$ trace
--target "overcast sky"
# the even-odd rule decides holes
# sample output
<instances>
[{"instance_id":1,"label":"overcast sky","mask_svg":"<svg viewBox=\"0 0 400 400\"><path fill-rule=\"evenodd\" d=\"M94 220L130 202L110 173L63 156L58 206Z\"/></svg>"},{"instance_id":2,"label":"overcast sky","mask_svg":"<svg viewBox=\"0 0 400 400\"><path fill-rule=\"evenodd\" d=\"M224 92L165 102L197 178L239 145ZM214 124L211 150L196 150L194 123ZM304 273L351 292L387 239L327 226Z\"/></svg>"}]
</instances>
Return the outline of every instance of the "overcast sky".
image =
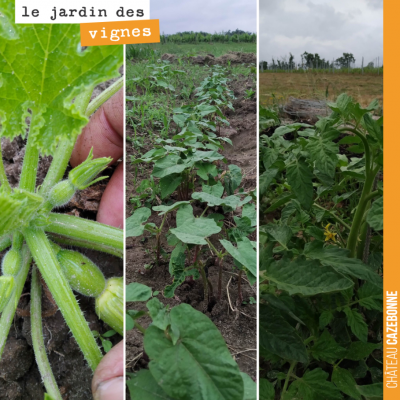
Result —
<instances>
[{"instance_id":1,"label":"overcast sky","mask_svg":"<svg viewBox=\"0 0 400 400\"><path fill-rule=\"evenodd\" d=\"M257 0L176 0L172 1L158 0L150 0L151 10L151 19L160 19L160 33L171 34L184 31L202 31L210 33L239 29L245 31L256 32L257 28Z\"/></svg>"},{"instance_id":2,"label":"overcast sky","mask_svg":"<svg viewBox=\"0 0 400 400\"><path fill-rule=\"evenodd\" d=\"M365 64L379 56L382 64L383 50L383 0L260 0L260 28L259 32L260 48L260 60L271 61L272 56L276 59L292 53L295 57L295 61L301 62L300 55L306 51L310 53L317 53L323 58L327 59L338 58L345 52L353 53L356 60L356 65L360 64L363 55Z\"/></svg>"}]
</instances>

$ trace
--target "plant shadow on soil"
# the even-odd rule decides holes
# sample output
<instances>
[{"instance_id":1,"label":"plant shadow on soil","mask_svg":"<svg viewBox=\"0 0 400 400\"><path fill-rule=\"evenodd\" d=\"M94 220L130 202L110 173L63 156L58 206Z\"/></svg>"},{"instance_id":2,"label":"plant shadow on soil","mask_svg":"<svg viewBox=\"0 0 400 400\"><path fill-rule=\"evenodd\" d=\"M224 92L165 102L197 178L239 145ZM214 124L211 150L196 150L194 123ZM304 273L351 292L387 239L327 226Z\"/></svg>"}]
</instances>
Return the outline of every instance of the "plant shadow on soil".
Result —
<instances>
[{"instance_id":1,"label":"plant shadow on soil","mask_svg":"<svg viewBox=\"0 0 400 400\"><path fill-rule=\"evenodd\" d=\"M45 391L35 359L32 344L29 313L31 276L29 273L5 347L0 363L0 400L43 400ZM61 313L47 297L44 288L42 296L43 339L51 367L61 393L64 400L79 400L92 398L91 383L93 374L63 318ZM108 178L76 194L66 206L56 212L72 214L86 219L95 220L101 196L108 182ZM12 187L18 186L25 149L25 142L19 137L10 143L7 139L2 139L3 158L6 172ZM117 257L108 254L87 249L67 247L81 252L99 266L107 279L116 276L122 276L123 268L122 260ZM76 294L77 299L91 330L103 333L111 329L102 321L98 318L95 312L95 299ZM37 185L41 184L51 163L51 157L42 157L39 164L37 180ZM93 98L110 85L112 81L99 85L95 90ZM103 176L111 176L117 164L103 171ZM109 338L115 346L122 338L117 334ZM5 252L0 254L1 259Z\"/></svg>"},{"instance_id":2,"label":"plant shadow on soil","mask_svg":"<svg viewBox=\"0 0 400 400\"><path fill-rule=\"evenodd\" d=\"M207 315L220 331L225 340L232 355L238 364L241 371L246 372L255 380L257 372L256 352L257 344L256 304L249 304L250 297L257 298L255 285L251 286L244 275L242 283L243 299L247 304L237 305L238 272L234 267L232 257L226 257L223 265L221 301L208 303L204 300L203 285L200 279L191 283L184 283L175 292L175 298L165 299L162 293L165 287L173 282L168 270L168 259L172 248L167 245L166 234L170 227L174 226L176 211L168 215L161 240L161 246L167 254L159 265L155 267L153 257L155 246L155 237L147 232L143 238L127 238L126 265L126 283L137 282L144 284L159 292L158 297L162 303L174 306L184 302ZM221 128L220 135L231 138L233 146L226 145L223 153L229 164L237 164L242 170L243 177L242 186L247 192L256 188L257 158L256 131L256 98L246 99L246 90L257 88L255 73L243 74L238 73L233 76L229 75L228 87L233 91L236 98L233 102L235 111L228 110L224 112L230 123L229 127ZM126 371L131 372L146 368L149 360L143 350L143 335L135 329L126 333ZM126 159L135 158L153 148L152 139L160 134L151 127L143 127L142 132L127 125L127 144ZM152 168L150 164L142 164L138 169L127 161L126 182L126 202L127 218L135 210L129 199L136 194L135 190L141 180L149 178ZM218 269L211 264L207 272L215 295L218 285ZM127 303L127 309L145 309L145 303ZM204 210L199 203L192 203L195 215L199 216ZM148 220L159 225L162 219L155 213ZM132 145L132 137L142 138L142 147ZM127 96L139 95L128 88ZM144 319L141 323L146 327L151 321ZM176 194L171 196L171 201L177 201ZM161 204L161 200L157 199L153 206ZM170 132L177 128L172 122ZM219 242L215 241L214 245L220 248ZM191 66L186 64L189 75ZM128 101L127 110L132 106ZM231 212L231 220L235 213ZM251 239L255 240L254 232ZM145 265L153 267L146 269ZM216 212L210 208L209 212ZM194 99L193 95L188 102Z\"/></svg>"}]
</instances>

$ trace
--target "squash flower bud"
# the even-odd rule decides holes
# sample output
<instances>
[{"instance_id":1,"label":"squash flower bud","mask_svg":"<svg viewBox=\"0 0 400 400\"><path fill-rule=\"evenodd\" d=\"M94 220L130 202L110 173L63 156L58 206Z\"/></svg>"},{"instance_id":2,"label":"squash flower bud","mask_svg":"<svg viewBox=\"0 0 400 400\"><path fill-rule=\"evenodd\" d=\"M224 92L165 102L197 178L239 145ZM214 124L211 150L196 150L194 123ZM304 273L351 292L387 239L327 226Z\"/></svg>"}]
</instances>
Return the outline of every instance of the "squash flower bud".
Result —
<instances>
[{"instance_id":1,"label":"squash flower bud","mask_svg":"<svg viewBox=\"0 0 400 400\"><path fill-rule=\"evenodd\" d=\"M108 177L101 177L94 179L99 173L103 171L112 160L112 159L108 157L93 159L93 148L92 148L86 160L81 164L70 171L68 179L73 185L77 190L82 190L97 182L107 178Z\"/></svg>"},{"instance_id":2,"label":"squash flower bud","mask_svg":"<svg viewBox=\"0 0 400 400\"><path fill-rule=\"evenodd\" d=\"M112 278L107 281L106 289L100 296L96 298L96 303L95 310L100 319L107 323L110 327L123 336L123 312L124 308L123 299L123 278Z\"/></svg>"}]
</instances>

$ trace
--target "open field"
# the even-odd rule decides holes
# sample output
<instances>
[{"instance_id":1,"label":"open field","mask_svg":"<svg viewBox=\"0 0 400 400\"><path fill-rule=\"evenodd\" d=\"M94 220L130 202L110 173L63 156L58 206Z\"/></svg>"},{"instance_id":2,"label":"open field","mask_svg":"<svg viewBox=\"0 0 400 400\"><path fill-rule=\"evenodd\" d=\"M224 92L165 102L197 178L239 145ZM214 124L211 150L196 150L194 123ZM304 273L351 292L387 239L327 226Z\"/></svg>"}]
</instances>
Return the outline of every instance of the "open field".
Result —
<instances>
[{"instance_id":1,"label":"open field","mask_svg":"<svg viewBox=\"0 0 400 400\"><path fill-rule=\"evenodd\" d=\"M160 56L165 53L189 56L211 54L218 57L228 52L233 51L248 53L256 53L257 47L256 43L209 43L187 44L165 43L167 44L155 43L156 44L138 45L127 45L127 56L129 59L129 55L132 48L139 49L143 49L145 54L150 49L155 51L156 55Z\"/></svg>"},{"instance_id":2,"label":"open field","mask_svg":"<svg viewBox=\"0 0 400 400\"><path fill-rule=\"evenodd\" d=\"M303 99L313 99L334 101L340 93L346 93L352 97L363 106L367 106L373 99L377 99L383 107L383 76L371 75L322 74L318 73L298 73L294 74L286 73L269 73L260 73L259 77L260 93L260 103L264 106L282 105L287 103L289 97L293 97Z\"/></svg>"}]
</instances>

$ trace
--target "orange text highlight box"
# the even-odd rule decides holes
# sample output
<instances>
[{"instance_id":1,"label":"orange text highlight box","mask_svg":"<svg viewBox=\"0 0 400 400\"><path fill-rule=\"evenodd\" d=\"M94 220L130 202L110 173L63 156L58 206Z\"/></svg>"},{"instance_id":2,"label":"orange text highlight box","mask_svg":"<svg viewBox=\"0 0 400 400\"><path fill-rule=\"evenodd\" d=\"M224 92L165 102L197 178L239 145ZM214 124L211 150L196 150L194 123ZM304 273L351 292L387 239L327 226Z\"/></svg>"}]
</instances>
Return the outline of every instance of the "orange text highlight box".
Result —
<instances>
[{"instance_id":1,"label":"orange text highlight box","mask_svg":"<svg viewBox=\"0 0 400 400\"><path fill-rule=\"evenodd\" d=\"M156 43L160 42L160 36L159 19L154 20L122 21L80 24L81 40L81 46L87 46L110 45L149 43Z\"/></svg>"}]
</instances>

